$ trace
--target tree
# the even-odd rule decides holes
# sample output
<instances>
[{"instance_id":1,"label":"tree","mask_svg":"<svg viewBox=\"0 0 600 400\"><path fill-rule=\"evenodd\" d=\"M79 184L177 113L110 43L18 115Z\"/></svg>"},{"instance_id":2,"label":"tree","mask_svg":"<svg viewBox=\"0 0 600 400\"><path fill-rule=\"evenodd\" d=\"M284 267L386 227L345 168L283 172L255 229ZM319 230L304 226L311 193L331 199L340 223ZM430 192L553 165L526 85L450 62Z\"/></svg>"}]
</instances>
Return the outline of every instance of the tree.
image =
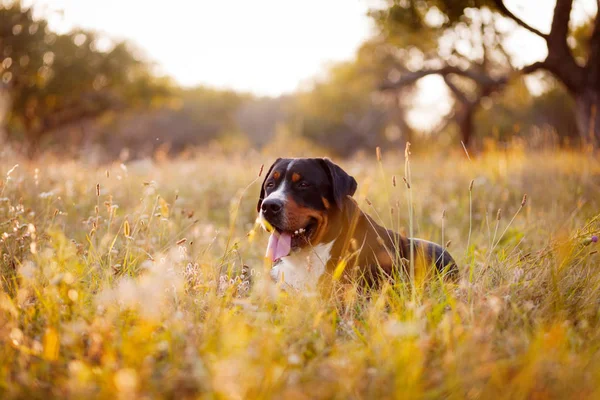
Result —
<instances>
[{"instance_id":1,"label":"tree","mask_svg":"<svg viewBox=\"0 0 600 400\"><path fill-rule=\"evenodd\" d=\"M518 74L529 74L540 70L548 72L560 82L574 100L575 104L578 133L583 142L592 144L596 148L600 148L600 54L600 19L597 14L590 22L589 35L577 27L573 32L569 28L574 0L557 0L554 9L550 32L545 33L533 27L506 7L503 0L394 0L385 10L372 10L372 15L383 30L391 33L398 32L401 28L415 34L422 32L431 36L433 31L439 38L445 33L462 25L472 26L468 15L475 10L481 12L487 10L511 20L520 27L544 39L549 53L546 58L519 69ZM445 59L438 57L438 65L433 67L422 67L415 71L402 74L397 80L385 82L383 89L387 90L407 85L425 76L435 74L443 76L448 84L452 76L464 77L487 89L480 91L485 97L489 92L502 89L515 73L511 70L502 74L485 73L481 68L452 62L450 58ZM433 24L431 15L433 9L440 17L441 23ZM485 25L492 26L494 19L490 19Z\"/></svg>"},{"instance_id":2,"label":"tree","mask_svg":"<svg viewBox=\"0 0 600 400\"><path fill-rule=\"evenodd\" d=\"M310 89L297 94L290 117L292 126L300 128L302 135L343 156L347 156L360 149L389 145L403 148L404 140L410 140L412 129L406 122L405 115L406 106L405 102L410 96L393 96L386 98L376 91L378 84L388 72L391 60L388 54L379 50L382 45L376 38L364 43L358 50L353 60L333 64L328 68L326 76L316 80ZM406 88L404 92L410 92L410 88Z\"/></svg>"},{"instance_id":3,"label":"tree","mask_svg":"<svg viewBox=\"0 0 600 400\"><path fill-rule=\"evenodd\" d=\"M149 65L136 57L128 44L121 41L106 50L99 49L98 38L93 32L81 30L60 34L51 31L46 20L34 18L32 9L23 7L19 1L0 6L0 76L4 90L11 98L8 118L9 136L18 137L21 132L32 156L38 149L41 139L56 129L79 120L98 117L109 110L119 110L139 106L147 106L158 96L167 96L168 85L152 76Z\"/></svg>"}]
</instances>

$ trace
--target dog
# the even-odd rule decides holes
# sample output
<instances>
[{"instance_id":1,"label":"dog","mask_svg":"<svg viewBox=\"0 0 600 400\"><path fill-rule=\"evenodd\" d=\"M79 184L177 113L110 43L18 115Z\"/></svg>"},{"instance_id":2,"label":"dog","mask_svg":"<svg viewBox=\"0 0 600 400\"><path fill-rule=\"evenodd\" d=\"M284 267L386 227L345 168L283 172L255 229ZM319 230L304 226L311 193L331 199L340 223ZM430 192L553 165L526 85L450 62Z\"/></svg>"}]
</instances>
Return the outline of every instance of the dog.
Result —
<instances>
[{"instance_id":1,"label":"dog","mask_svg":"<svg viewBox=\"0 0 600 400\"><path fill-rule=\"evenodd\" d=\"M408 277L410 269L409 259L413 258L414 276L424 277L437 270L444 278L457 279L458 268L452 256L440 245L420 239L410 239L381 226L360 209L352 197L357 189L356 180L328 158L278 158L268 170L262 185L257 206L258 220L265 229L271 232L265 257L274 263L270 273L272 279L296 290L317 290L323 280L342 279L346 281L359 280L361 284L370 287L378 286L383 280Z\"/></svg>"}]
</instances>

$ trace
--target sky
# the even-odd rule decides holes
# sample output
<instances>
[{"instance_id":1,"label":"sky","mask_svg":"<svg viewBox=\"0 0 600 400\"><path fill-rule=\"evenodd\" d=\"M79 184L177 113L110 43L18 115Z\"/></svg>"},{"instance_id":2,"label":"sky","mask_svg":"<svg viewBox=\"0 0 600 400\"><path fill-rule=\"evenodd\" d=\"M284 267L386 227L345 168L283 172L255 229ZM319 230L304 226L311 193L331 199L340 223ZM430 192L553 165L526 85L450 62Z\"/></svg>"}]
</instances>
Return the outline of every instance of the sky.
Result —
<instances>
[{"instance_id":1,"label":"sky","mask_svg":"<svg viewBox=\"0 0 600 400\"><path fill-rule=\"evenodd\" d=\"M248 92L258 95L276 96L292 92L309 84L313 78L324 72L331 63L351 59L362 42L373 34L373 27L366 13L368 9L381 4L381 0L113 0L25 0L49 18L54 29L64 31L77 27L96 30L114 38L130 39L149 59L157 64L161 72L170 76L183 86L205 85ZM408 116L414 126L422 128L421 120L431 126L431 114L444 115L450 107L449 94L439 77L432 76L420 81L414 111ZM549 31L555 0L504 0L508 8L531 25L545 32ZM543 39L517 27L507 46L516 58L519 67L544 58L546 51ZM573 19L578 21L596 13L596 0L575 0Z\"/></svg>"},{"instance_id":2,"label":"sky","mask_svg":"<svg viewBox=\"0 0 600 400\"><path fill-rule=\"evenodd\" d=\"M112 37L129 39L143 50L150 59L159 63L163 71L185 86L202 84L251 92L260 95L276 95L293 91L323 69L328 63L350 59L360 44L371 33L371 25L366 15L370 0L168 0L30 0L35 6L51 16L52 27L63 31L77 26L102 31Z\"/></svg>"}]
</instances>

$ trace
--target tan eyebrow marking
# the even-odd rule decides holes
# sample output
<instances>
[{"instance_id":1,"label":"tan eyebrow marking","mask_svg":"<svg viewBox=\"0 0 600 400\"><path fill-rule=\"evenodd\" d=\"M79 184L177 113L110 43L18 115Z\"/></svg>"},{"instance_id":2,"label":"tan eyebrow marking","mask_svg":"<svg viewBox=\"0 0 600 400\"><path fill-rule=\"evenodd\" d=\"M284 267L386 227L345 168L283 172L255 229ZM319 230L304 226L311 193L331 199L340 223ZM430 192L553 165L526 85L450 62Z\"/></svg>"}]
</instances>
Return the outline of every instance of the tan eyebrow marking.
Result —
<instances>
[{"instance_id":1,"label":"tan eyebrow marking","mask_svg":"<svg viewBox=\"0 0 600 400\"><path fill-rule=\"evenodd\" d=\"M297 173L293 173L292 178L292 182L297 182L301 179L301 175Z\"/></svg>"},{"instance_id":2,"label":"tan eyebrow marking","mask_svg":"<svg viewBox=\"0 0 600 400\"><path fill-rule=\"evenodd\" d=\"M280 175L280 173L276 171L275 171L273 175L274 179L279 179Z\"/></svg>"}]
</instances>

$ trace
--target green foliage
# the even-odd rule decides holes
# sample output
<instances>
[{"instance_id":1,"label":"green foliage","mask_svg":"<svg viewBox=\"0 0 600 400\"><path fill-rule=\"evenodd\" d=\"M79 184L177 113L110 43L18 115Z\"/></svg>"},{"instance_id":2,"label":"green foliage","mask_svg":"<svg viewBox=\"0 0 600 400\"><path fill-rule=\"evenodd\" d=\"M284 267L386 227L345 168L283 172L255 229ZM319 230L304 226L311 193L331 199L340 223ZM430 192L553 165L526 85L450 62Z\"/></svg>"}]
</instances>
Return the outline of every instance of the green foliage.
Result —
<instances>
[{"instance_id":1,"label":"green foliage","mask_svg":"<svg viewBox=\"0 0 600 400\"><path fill-rule=\"evenodd\" d=\"M437 48L437 39L448 29L465 22L466 9L472 8L491 7L494 2L490 0L388 0L387 7L373 9L368 12L382 33L389 39L390 43L400 47L416 47L424 51Z\"/></svg>"},{"instance_id":2,"label":"green foliage","mask_svg":"<svg viewBox=\"0 0 600 400\"><path fill-rule=\"evenodd\" d=\"M585 140L597 124L591 124L596 106L586 103L588 97L597 98L596 94L587 97L581 93L598 90L585 85L575 88L573 82L596 82L594 75L598 69L595 64L579 71L575 65L585 66L588 61L598 59L590 56L589 52L600 47L593 44L598 38L592 35L595 17L578 26L571 20L571 31L563 38L554 36L566 34L559 29L548 33L542 33L513 15L502 1L486 0L390 0L381 8L371 10L370 14L387 46L387 52L403 54L397 60L396 70L407 75L415 71L433 71L443 77L455 100L454 110L448 115L451 128L459 129L463 143L469 144L471 137L497 133L492 137L508 136L513 132L529 132L549 125L567 141L576 135ZM525 111L516 106L528 98L529 106L533 106L534 100L530 94L520 95L525 85L518 79L511 81L516 71L511 55L504 46L508 37L513 33L505 21L510 21L516 29L529 31L540 36L553 37L548 42L550 55L546 61L523 68L521 72L528 73L541 69L564 84L572 98L567 100L564 93L547 93L535 100L536 106ZM567 106L561 111L555 102L557 94L566 100ZM560 44L563 40L569 44L572 54L564 53ZM559 68L560 64L569 64L571 55L574 59L568 72ZM414 79L409 79L401 84L408 87L421 77L416 74ZM567 12L554 17L555 22L566 16L565 24L570 23ZM558 111L563 120L553 116L544 117L553 110ZM507 125L528 127L520 130L506 129ZM578 80L577 76L589 74L593 77ZM448 66L455 71L443 71L443 66ZM570 9L570 1L560 3ZM501 95L493 95L501 91L507 91ZM575 124L575 115L581 119ZM475 122L483 122L483 127Z\"/></svg>"},{"instance_id":3,"label":"green foliage","mask_svg":"<svg viewBox=\"0 0 600 400\"><path fill-rule=\"evenodd\" d=\"M585 65L588 59L590 51L590 42L589 38L591 37L593 32L595 19L590 17L588 20L572 29L568 42L574 57L580 65Z\"/></svg>"},{"instance_id":4,"label":"green foliage","mask_svg":"<svg viewBox=\"0 0 600 400\"><path fill-rule=\"evenodd\" d=\"M250 95L229 90L221 90L201 86L193 88L181 90L177 93L183 108L188 111L193 119L201 123L217 127L219 133L226 133L237 129L235 118L235 114L242 104L253 99Z\"/></svg>"},{"instance_id":5,"label":"green foliage","mask_svg":"<svg viewBox=\"0 0 600 400\"><path fill-rule=\"evenodd\" d=\"M377 94L377 87L389 71L392 62L387 53L380 51L382 46L376 38L363 44L352 61L337 63L328 68L326 76L316 81L310 89L297 94L291 118L294 127L299 126L302 134L306 137L341 155L347 156L360 149L372 148L392 143L385 136L385 129L390 125L396 123L394 116L399 113L398 104L388 97Z\"/></svg>"},{"instance_id":6,"label":"green foliage","mask_svg":"<svg viewBox=\"0 0 600 400\"><path fill-rule=\"evenodd\" d=\"M575 106L573 101L563 89L551 82L547 91L539 96L531 96L522 79L513 81L503 92L494 96L492 107L480 108L475 117L476 125L476 139L481 142L486 138L506 142L517 136L523 137L531 142L537 141L539 146L550 145L554 142L561 144L575 143L577 138L577 128L574 113ZM541 135L546 137L533 137Z\"/></svg>"},{"instance_id":7,"label":"green foliage","mask_svg":"<svg viewBox=\"0 0 600 400\"><path fill-rule=\"evenodd\" d=\"M12 136L22 133L34 148L45 134L66 124L88 118L94 118L109 110L119 110L135 107L144 107L154 103L156 98L168 96L168 83L154 78L151 73L149 64L140 60L130 46L124 42L114 44L107 49L101 48L100 37L93 32L78 30L61 35L51 31L46 20L34 18L32 9L22 6L18 0L0 5L0 73L5 89L11 98L8 125Z\"/></svg>"}]
</instances>

